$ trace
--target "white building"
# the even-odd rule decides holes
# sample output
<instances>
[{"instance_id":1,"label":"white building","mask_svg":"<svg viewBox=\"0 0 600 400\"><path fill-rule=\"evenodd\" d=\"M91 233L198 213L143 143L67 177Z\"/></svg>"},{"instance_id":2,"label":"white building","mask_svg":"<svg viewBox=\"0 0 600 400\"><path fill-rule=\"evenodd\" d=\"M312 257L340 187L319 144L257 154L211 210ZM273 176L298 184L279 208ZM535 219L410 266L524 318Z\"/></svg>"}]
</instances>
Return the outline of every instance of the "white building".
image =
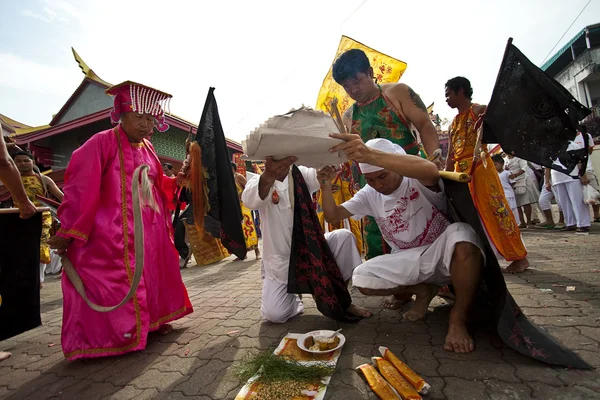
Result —
<instances>
[{"instance_id":1,"label":"white building","mask_svg":"<svg viewBox=\"0 0 600 400\"><path fill-rule=\"evenodd\" d=\"M587 26L549 59L541 68L566 88L579 102L593 111L595 115L600 116L600 24Z\"/></svg>"}]
</instances>

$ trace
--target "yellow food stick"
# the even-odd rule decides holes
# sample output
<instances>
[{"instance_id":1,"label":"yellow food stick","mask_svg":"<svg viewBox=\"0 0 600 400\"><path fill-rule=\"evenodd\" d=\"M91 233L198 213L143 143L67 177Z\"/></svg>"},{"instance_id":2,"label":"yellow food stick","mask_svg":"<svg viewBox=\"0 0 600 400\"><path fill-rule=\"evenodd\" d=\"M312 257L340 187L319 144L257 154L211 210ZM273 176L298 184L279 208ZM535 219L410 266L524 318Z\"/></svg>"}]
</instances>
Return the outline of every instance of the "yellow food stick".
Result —
<instances>
[{"instance_id":1,"label":"yellow food stick","mask_svg":"<svg viewBox=\"0 0 600 400\"><path fill-rule=\"evenodd\" d=\"M365 377L368 384L374 393L382 400L403 400L398 394L392 387L377 371L371 364L363 364L356 368L356 370L362 372Z\"/></svg>"},{"instance_id":2,"label":"yellow food stick","mask_svg":"<svg viewBox=\"0 0 600 400\"><path fill-rule=\"evenodd\" d=\"M404 363L386 347L380 346L379 350L383 358L391 363L398 371L419 393L423 394L427 394L430 390L431 386L425 382L423 378L418 375Z\"/></svg>"},{"instance_id":3,"label":"yellow food stick","mask_svg":"<svg viewBox=\"0 0 600 400\"><path fill-rule=\"evenodd\" d=\"M380 357L372 357L372 361L377 367L380 373L386 380L399 394L403 400L421 400L422 398L412 385L404 378L401 375L395 367L388 361Z\"/></svg>"}]
</instances>

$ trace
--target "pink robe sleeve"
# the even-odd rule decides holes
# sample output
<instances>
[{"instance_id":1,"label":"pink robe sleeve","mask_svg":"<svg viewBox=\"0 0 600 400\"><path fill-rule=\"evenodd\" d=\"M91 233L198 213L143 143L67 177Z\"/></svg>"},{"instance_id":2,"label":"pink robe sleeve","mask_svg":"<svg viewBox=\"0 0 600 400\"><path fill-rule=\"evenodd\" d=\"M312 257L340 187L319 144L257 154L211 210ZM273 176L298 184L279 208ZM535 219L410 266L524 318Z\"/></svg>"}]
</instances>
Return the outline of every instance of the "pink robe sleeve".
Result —
<instances>
[{"instance_id":1,"label":"pink robe sleeve","mask_svg":"<svg viewBox=\"0 0 600 400\"><path fill-rule=\"evenodd\" d=\"M64 197L63 201L57 212L61 225L57 235L86 243L93 226L101 195L100 190L103 170L102 149L102 139L101 134L95 134L85 144L73 153L65 174Z\"/></svg>"}]
</instances>

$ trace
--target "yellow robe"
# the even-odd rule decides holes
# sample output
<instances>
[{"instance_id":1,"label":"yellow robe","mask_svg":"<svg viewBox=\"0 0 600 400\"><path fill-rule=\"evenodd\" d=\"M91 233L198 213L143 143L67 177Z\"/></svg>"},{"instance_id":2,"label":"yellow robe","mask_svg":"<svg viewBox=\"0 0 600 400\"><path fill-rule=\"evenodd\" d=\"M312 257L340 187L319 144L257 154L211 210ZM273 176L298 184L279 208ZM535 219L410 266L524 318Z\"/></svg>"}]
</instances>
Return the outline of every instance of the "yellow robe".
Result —
<instances>
[{"instance_id":1,"label":"yellow robe","mask_svg":"<svg viewBox=\"0 0 600 400\"><path fill-rule=\"evenodd\" d=\"M521 239L520 232L505 196L498 174L485 146L481 146L485 154L485 164L481 160L476 163L469 186L473 201L486 231L490 239L501 255L508 261L520 260L526 258L527 252ZM455 172L471 173L474 150L477 138L477 133L475 126L477 119L472 106L469 110L456 116L450 127L450 138L452 147Z\"/></svg>"},{"instance_id":2,"label":"yellow robe","mask_svg":"<svg viewBox=\"0 0 600 400\"><path fill-rule=\"evenodd\" d=\"M45 243L50 237L50 231L52 227L52 216L50 212L44 212L42 215L42 231L40 247L40 263L44 264L48 264L51 262L50 247ZM22 182L29 200L37 206L42 206L41 202L37 201L37 196L46 196L43 185L38 176L35 175L31 176L21 176ZM18 203L13 199L14 205L18 207Z\"/></svg>"},{"instance_id":3,"label":"yellow robe","mask_svg":"<svg viewBox=\"0 0 600 400\"><path fill-rule=\"evenodd\" d=\"M258 249L258 237L253 218L251 210L246 207L240 199L240 203L242 214L243 214L242 227L245 239L246 247L248 251ZM236 182L237 191L240 197L243 190L241 186Z\"/></svg>"},{"instance_id":4,"label":"yellow robe","mask_svg":"<svg viewBox=\"0 0 600 400\"><path fill-rule=\"evenodd\" d=\"M185 227L194 257L198 266L202 266L212 264L230 256L229 252L227 250L222 244L220 240L205 232L199 230L194 224L188 224L184 222Z\"/></svg>"}]
</instances>

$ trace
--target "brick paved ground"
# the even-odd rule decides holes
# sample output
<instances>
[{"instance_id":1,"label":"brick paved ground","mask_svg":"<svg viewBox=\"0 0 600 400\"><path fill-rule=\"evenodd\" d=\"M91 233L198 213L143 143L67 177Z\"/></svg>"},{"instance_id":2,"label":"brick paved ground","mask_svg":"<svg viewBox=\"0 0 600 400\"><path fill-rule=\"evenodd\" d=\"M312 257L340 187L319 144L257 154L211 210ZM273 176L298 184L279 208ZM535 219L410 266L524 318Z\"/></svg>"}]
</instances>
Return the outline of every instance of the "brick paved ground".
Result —
<instances>
[{"instance_id":1,"label":"brick paved ground","mask_svg":"<svg viewBox=\"0 0 600 400\"><path fill-rule=\"evenodd\" d=\"M432 399L585 399L600 398L600 374L595 371L574 371L549 367L525 358L502 346L498 339L484 333L476 333L477 352L467 355L453 355L442 350L449 310L443 300L435 299L426 321L415 323L400 323L399 312L379 309L379 299L365 297L353 290L355 301L374 312L375 316L356 325L339 324L319 315L312 300L305 300L306 313L283 325L275 325L260 321L260 283L259 266L249 253L250 262L225 261L212 266L185 269L183 275L196 311L190 316L173 324L177 330L166 336L151 335L146 351L119 357L96 360L68 362L63 359L60 344L62 302L59 281L51 276L42 292L44 326L0 343L0 349L13 352L12 358L0 363L0 398L17 399L232 399L241 386L232 372L231 365L251 349L274 347L287 332L304 332L315 329L335 329L342 327L347 340L326 399L375 399L353 368L369 360L380 345L386 345L403 358L433 386ZM589 237L577 237L571 234L531 231L524 232L533 267L523 275L506 277L511 292L526 314L594 366L600 365L600 263L598 259L600 228L597 224ZM577 287L573 293L552 284ZM539 289L552 289L552 294Z\"/></svg>"}]
</instances>

